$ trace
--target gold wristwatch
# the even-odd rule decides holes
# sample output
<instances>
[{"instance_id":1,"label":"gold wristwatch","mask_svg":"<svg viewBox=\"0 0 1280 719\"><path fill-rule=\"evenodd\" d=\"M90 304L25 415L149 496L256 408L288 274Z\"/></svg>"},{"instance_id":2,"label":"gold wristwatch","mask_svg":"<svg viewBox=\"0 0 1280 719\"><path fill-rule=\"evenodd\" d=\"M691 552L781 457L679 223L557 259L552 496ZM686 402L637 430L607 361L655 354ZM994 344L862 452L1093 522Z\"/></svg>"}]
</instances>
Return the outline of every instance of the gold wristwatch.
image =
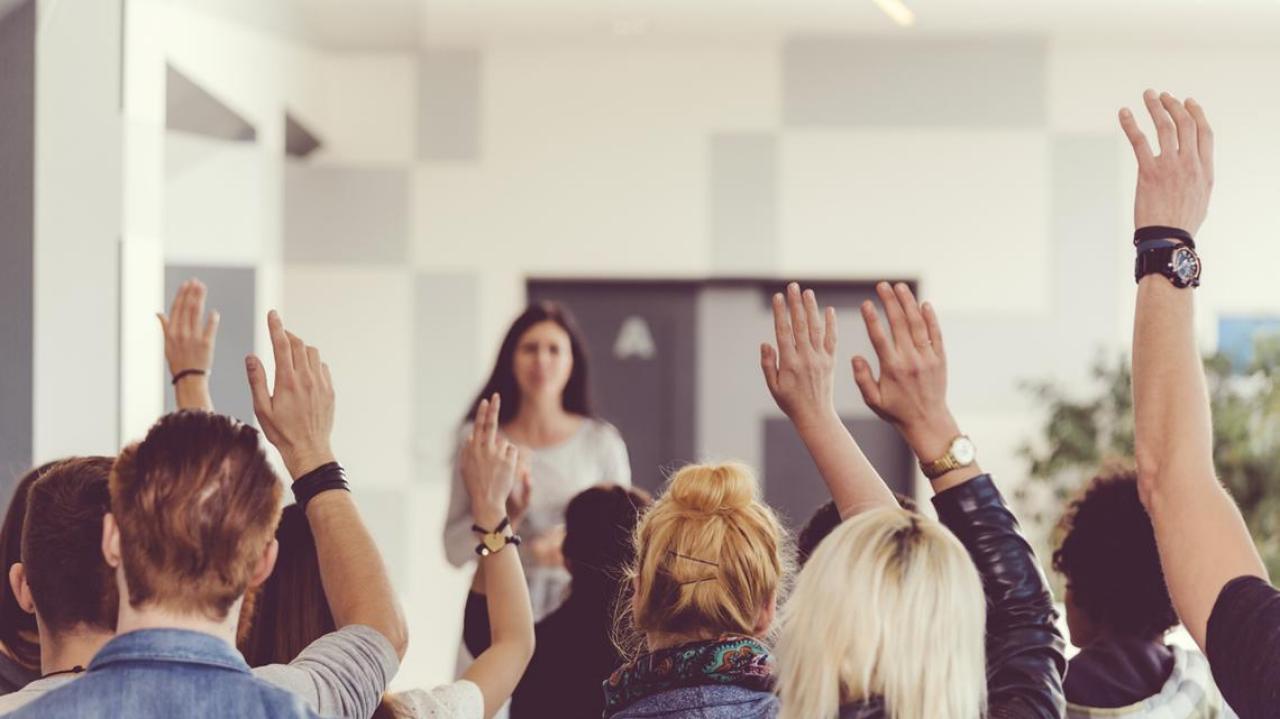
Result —
<instances>
[{"instance_id":1,"label":"gold wristwatch","mask_svg":"<svg viewBox=\"0 0 1280 719\"><path fill-rule=\"evenodd\" d=\"M976 460L976 447L968 436L962 434L953 439L949 447L947 454L939 459L929 462L921 462L920 466L922 471L928 479L933 480L950 471L972 465Z\"/></svg>"}]
</instances>

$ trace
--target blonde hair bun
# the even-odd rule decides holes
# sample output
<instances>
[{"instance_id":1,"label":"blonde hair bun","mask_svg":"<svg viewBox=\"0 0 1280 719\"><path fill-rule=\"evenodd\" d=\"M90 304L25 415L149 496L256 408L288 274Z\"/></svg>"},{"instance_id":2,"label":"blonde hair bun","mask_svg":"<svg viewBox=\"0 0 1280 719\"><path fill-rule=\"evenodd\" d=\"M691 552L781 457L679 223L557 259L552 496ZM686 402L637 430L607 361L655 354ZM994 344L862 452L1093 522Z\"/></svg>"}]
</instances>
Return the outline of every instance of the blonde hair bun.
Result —
<instances>
[{"instance_id":1,"label":"blonde hair bun","mask_svg":"<svg viewBox=\"0 0 1280 719\"><path fill-rule=\"evenodd\" d=\"M739 463L689 465L684 467L671 477L667 491L667 498L681 509L708 514L748 509L758 498L758 482L749 466Z\"/></svg>"}]
</instances>

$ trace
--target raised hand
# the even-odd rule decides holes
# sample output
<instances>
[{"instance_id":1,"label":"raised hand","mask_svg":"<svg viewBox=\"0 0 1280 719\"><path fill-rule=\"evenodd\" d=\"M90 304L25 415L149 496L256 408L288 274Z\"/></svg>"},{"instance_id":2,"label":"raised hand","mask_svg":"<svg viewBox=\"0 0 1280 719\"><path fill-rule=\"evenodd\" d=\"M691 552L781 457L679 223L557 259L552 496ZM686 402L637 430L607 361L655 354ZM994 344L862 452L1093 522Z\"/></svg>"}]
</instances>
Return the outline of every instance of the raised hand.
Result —
<instances>
[{"instance_id":1,"label":"raised hand","mask_svg":"<svg viewBox=\"0 0 1280 719\"><path fill-rule=\"evenodd\" d=\"M460 455L460 473L471 500L472 514L476 524L487 530L493 530L505 516L507 503L515 484L518 460L518 448L497 433L501 398L496 392L490 399L480 400L471 434Z\"/></svg>"},{"instance_id":2,"label":"raised hand","mask_svg":"<svg viewBox=\"0 0 1280 719\"><path fill-rule=\"evenodd\" d=\"M829 306L824 312L819 309L814 292L810 289L802 292L798 284L790 283L785 294L774 294L772 307L776 334L777 349L767 343L761 344L761 364L767 386L776 403L797 427L836 417L833 399L835 354L837 343L835 310Z\"/></svg>"},{"instance_id":3,"label":"raised hand","mask_svg":"<svg viewBox=\"0 0 1280 719\"><path fill-rule=\"evenodd\" d=\"M179 287L168 315L156 313L163 331L165 355L171 376L177 378L182 373L192 370L198 371L182 375L174 384L178 409L214 409L208 390L208 374L212 369L214 349L220 314L214 310L205 316L206 287L197 279L189 279Z\"/></svg>"},{"instance_id":4,"label":"raised hand","mask_svg":"<svg viewBox=\"0 0 1280 719\"><path fill-rule=\"evenodd\" d=\"M892 286L882 282L875 287L889 323L889 332L885 329L870 299L862 304L861 310L868 334L879 361L880 377L876 378L866 357L856 356L852 359L854 379L867 405L880 417L895 426L922 461L931 461L944 455L959 431L946 402L946 361L942 333L932 305L920 305L907 285L902 283Z\"/></svg>"},{"instance_id":5,"label":"raised hand","mask_svg":"<svg viewBox=\"0 0 1280 719\"><path fill-rule=\"evenodd\" d=\"M1164 226L1182 229L1194 235L1206 217L1213 181L1213 135L1203 109L1194 99L1188 99L1185 104L1167 93L1156 94L1155 90L1147 90L1142 97L1156 129L1160 154L1154 155L1132 112L1127 107L1120 111L1120 123L1133 148L1138 164L1138 177L1135 204L1135 227Z\"/></svg>"},{"instance_id":6,"label":"raised hand","mask_svg":"<svg viewBox=\"0 0 1280 719\"><path fill-rule=\"evenodd\" d=\"M246 368L256 416L266 437L279 451L291 476L296 479L316 468L334 460L330 442L334 421L335 397L329 368L321 359L319 351L286 330L278 314L273 310L268 315L268 326L272 342L276 370L273 392L268 391L264 366L255 355L246 356Z\"/></svg>"}]
</instances>

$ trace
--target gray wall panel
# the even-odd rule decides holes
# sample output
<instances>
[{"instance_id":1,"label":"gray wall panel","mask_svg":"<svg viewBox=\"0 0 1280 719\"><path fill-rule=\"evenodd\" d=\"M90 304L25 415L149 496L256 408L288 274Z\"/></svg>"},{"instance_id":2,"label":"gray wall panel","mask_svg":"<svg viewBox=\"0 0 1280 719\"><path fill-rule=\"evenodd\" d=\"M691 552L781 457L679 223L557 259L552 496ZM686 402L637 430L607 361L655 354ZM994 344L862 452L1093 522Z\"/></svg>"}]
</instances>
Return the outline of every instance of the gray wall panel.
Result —
<instances>
[{"instance_id":1,"label":"gray wall panel","mask_svg":"<svg viewBox=\"0 0 1280 719\"><path fill-rule=\"evenodd\" d=\"M788 42L784 49L783 86L785 123L795 126L992 127L1041 127L1047 123L1046 42L1039 38L969 39L915 39L864 37L801 37Z\"/></svg>"},{"instance_id":2,"label":"gray wall panel","mask_svg":"<svg viewBox=\"0 0 1280 719\"><path fill-rule=\"evenodd\" d=\"M418 274L414 282L413 389L413 434L419 462L413 475L420 481L448 480L450 464L456 445L458 423L479 386L460 386L460 379L487 373L492 358L478 356L480 300L480 278L473 274ZM441 406L453 407L442 420L440 410Z\"/></svg>"},{"instance_id":3,"label":"gray wall panel","mask_svg":"<svg viewBox=\"0 0 1280 719\"><path fill-rule=\"evenodd\" d=\"M221 316L215 351L213 371L210 376L210 392L217 411L237 418L247 423L254 423L252 403L245 376L243 358L253 351L256 310L256 270L251 267L223 267L170 265L165 268L165 288L166 308L170 306L180 284L195 276L207 286L206 312L217 309ZM173 411L176 407L166 366L165 382L165 411Z\"/></svg>"},{"instance_id":4,"label":"gray wall panel","mask_svg":"<svg viewBox=\"0 0 1280 719\"><path fill-rule=\"evenodd\" d=\"M7 502L9 481L31 465L33 429L33 301L34 201L36 0L28 0L6 8L0 19L0 169L0 278L0 501Z\"/></svg>"},{"instance_id":5,"label":"gray wall panel","mask_svg":"<svg viewBox=\"0 0 1280 719\"><path fill-rule=\"evenodd\" d=\"M464 161L478 159L481 149L481 81L482 59L478 50L462 48L452 49L437 48L425 51L421 57L419 69L418 140L418 158L424 160Z\"/></svg>"},{"instance_id":6,"label":"gray wall panel","mask_svg":"<svg viewBox=\"0 0 1280 719\"><path fill-rule=\"evenodd\" d=\"M710 201L712 267L717 274L744 273L770 273L775 270L778 259L778 139L774 133L722 133L712 136L710 144Z\"/></svg>"},{"instance_id":7,"label":"gray wall panel","mask_svg":"<svg viewBox=\"0 0 1280 719\"><path fill-rule=\"evenodd\" d=\"M286 262L379 263L401 262L407 260L411 228L411 175L407 169L312 166L289 162L285 171L284 256Z\"/></svg>"}]
</instances>

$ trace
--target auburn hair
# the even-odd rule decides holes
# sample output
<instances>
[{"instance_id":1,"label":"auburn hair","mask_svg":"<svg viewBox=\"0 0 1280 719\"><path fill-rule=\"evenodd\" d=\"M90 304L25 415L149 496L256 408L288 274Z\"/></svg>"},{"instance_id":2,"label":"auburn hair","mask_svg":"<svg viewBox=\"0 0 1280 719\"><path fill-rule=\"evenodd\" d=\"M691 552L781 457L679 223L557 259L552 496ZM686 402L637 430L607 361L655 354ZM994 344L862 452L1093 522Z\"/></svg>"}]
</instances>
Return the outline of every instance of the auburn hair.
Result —
<instances>
[{"instance_id":1,"label":"auburn hair","mask_svg":"<svg viewBox=\"0 0 1280 719\"><path fill-rule=\"evenodd\" d=\"M655 633L695 640L713 638L726 634L755 635L761 610L784 595L793 562L787 534L774 512L759 499L759 486L751 470L741 463L686 465L669 480L665 493L641 519L635 533L636 560L629 573L633 591L629 624L620 635L625 653L637 654L644 636Z\"/></svg>"},{"instance_id":2,"label":"auburn hair","mask_svg":"<svg viewBox=\"0 0 1280 719\"><path fill-rule=\"evenodd\" d=\"M110 475L111 511L119 528L122 559L130 606L157 605L178 613L197 614L221 621L233 605L244 594L274 533L281 511L282 484L268 462L257 430L229 417L202 411L182 411L163 416L150 430L145 439L122 450Z\"/></svg>"},{"instance_id":3,"label":"auburn hair","mask_svg":"<svg viewBox=\"0 0 1280 719\"><path fill-rule=\"evenodd\" d=\"M112 457L95 456L72 458L56 462L29 489L28 512L22 536L22 561L32 597L42 621L54 632L70 631L82 626L109 632L116 631L118 598L114 572L104 560L101 547L103 519L109 508L108 478L113 462Z\"/></svg>"}]
</instances>

